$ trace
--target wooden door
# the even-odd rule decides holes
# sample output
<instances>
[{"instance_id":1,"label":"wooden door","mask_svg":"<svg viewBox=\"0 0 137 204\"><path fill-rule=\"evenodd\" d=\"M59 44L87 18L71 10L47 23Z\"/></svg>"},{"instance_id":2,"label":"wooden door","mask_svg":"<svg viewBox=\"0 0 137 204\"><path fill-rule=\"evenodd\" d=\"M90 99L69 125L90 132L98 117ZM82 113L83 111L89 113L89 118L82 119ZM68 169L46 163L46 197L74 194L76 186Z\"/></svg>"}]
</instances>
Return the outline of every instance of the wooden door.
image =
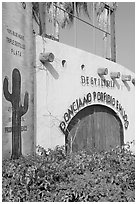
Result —
<instances>
[{"instance_id":1,"label":"wooden door","mask_svg":"<svg viewBox=\"0 0 137 204\"><path fill-rule=\"evenodd\" d=\"M76 152L80 150L87 149L91 149L91 151L97 150L100 151L107 150L123 143L122 142L121 138L122 138L121 132L122 133L121 129L122 127L120 121L114 114L110 109L104 106L91 106L91 107L87 109L85 113L84 112L86 110L82 110L83 112L79 113L79 115L77 118L78 122L74 125L69 134L68 137L70 149L71 151Z\"/></svg>"}]
</instances>

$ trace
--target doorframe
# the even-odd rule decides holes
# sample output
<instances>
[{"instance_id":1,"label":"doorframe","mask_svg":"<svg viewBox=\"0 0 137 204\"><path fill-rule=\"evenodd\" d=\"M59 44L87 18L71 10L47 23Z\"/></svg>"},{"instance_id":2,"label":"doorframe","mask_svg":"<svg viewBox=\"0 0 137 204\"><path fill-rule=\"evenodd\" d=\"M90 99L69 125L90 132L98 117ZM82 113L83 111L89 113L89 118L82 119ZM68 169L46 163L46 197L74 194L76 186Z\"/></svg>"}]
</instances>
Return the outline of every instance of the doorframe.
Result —
<instances>
[{"instance_id":1,"label":"doorframe","mask_svg":"<svg viewBox=\"0 0 137 204\"><path fill-rule=\"evenodd\" d=\"M101 107L105 108L105 110L109 111L110 115L112 112L112 114L118 121L120 125L120 144L121 142L120 146L122 146L124 143L124 131L122 122L120 118L116 112L111 108L105 105L99 104L92 104L94 105L90 105L85 107L77 113L76 114L70 121L67 126L65 136L65 150L68 155L70 148L68 136L72 128L77 124L78 124L79 120L80 120L85 117L92 114L93 113L94 113L96 107Z\"/></svg>"}]
</instances>

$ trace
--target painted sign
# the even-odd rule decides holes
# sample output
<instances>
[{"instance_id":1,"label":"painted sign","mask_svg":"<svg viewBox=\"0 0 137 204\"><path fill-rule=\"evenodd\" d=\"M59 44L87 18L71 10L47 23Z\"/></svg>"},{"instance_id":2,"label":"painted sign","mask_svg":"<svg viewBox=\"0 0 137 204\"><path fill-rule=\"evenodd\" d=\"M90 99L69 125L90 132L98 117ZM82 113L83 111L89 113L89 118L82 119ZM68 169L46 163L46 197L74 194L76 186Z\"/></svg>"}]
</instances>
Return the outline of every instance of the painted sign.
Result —
<instances>
[{"instance_id":1,"label":"painted sign","mask_svg":"<svg viewBox=\"0 0 137 204\"><path fill-rule=\"evenodd\" d=\"M81 82L82 86L87 86L91 85L93 87L100 87L103 88L101 87L114 88L115 86L115 84L113 80L109 80L93 77L85 76L81 76Z\"/></svg>"},{"instance_id":2,"label":"painted sign","mask_svg":"<svg viewBox=\"0 0 137 204\"><path fill-rule=\"evenodd\" d=\"M12 74L14 70L18 70L21 78L20 85L21 90L19 98L20 104L24 104L26 90L29 96L28 107L27 111L21 119L21 130L22 150L22 154L31 154L34 150L34 86L33 63L34 59L33 54L34 56L33 49L34 51L33 45L34 45L33 41L32 26L32 12L31 3L23 2L3 2L2 5L2 66L2 74L3 86L7 85L9 93L12 97L11 101L15 99L15 98L12 94L13 83L15 82L14 76L12 79ZM10 101L6 99L3 91L2 100L2 146L3 144L2 155L3 159L11 157L12 151L14 149L12 146L13 118L14 111ZM5 85L3 84L5 80Z\"/></svg>"},{"instance_id":3,"label":"painted sign","mask_svg":"<svg viewBox=\"0 0 137 204\"><path fill-rule=\"evenodd\" d=\"M113 109L115 109L115 111L119 111L124 121L124 125L125 129L127 129L129 124L128 117L124 109L118 100L117 100L112 96L108 94L105 92L92 92L94 93L89 93L81 99L81 98L75 100L67 111L68 112L65 112L63 117L64 119L65 120L60 123L60 128L64 134L66 133L66 129L68 124L73 117L83 108L90 105L94 102L94 103L97 102L100 104L104 104L112 106Z\"/></svg>"}]
</instances>

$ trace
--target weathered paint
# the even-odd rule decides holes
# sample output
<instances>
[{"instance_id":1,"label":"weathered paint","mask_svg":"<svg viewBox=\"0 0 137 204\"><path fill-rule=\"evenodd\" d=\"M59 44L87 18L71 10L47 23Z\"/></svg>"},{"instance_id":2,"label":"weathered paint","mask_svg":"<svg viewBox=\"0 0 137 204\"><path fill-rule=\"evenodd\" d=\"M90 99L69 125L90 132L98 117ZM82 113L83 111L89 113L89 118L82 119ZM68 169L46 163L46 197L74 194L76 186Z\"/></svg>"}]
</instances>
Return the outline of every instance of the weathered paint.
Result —
<instances>
[{"instance_id":1,"label":"weathered paint","mask_svg":"<svg viewBox=\"0 0 137 204\"><path fill-rule=\"evenodd\" d=\"M81 149L87 149L91 151L94 151L95 149L99 151L105 151L118 145L122 146L124 142L123 139L123 125L121 124L121 120L117 116L113 110L103 105L90 105L92 106L88 106L77 113L73 118L69 124L68 129L69 130L66 135L66 148L67 152L76 151L80 150Z\"/></svg>"},{"instance_id":2,"label":"weathered paint","mask_svg":"<svg viewBox=\"0 0 137 204\"><path fill-rule=\"evenodd\" d=\"M62 124L67 126L69 123L79 110L83 109L87 106L98 104L107 106L113 110L118 116L123 126L124 136L124 143L134 140L135 134L135 85L131 82L135 77L134 73L122 66L118 64L95 55L66 45L55 41L37 36L36 39L36 99L36 129L37 145L41 145L45 148L52 148L58 145L65 145L65 136L59 126ZM45 64L41 63L39 59L39 54L44 52L47 53L53 53L55 57L53 63L45 62ZM124 76L131 75L131 81L122 81L123 74ZM105 87L102 85L101 77L107 79ZM105 71L105 74L100 72L100 68ZM122 113L119 108L124 112L122 117ZM103 101L99 98L104 97Z\"/></svg>"},{"instance_id":3,"label":"weathered paint","mask_svg":"<svg viewBox=\"0 0 137 204\"><path fill-rule=\"evenodd\" d=\"M3 2L2 5L2 81L7 75L9 81L9 85L8 89L11 94L12 92L12 72L14 68L18 69L21 75L21 102L23 106L24 100L24 96L26 91L28 92L29 98L28 110L22 118L21 124L22 126L22 131L21 135L22 141L22 154L31 154L34 150L34 78L33 69L34 53L32 31L32 15L31 10L32 12L31 4L26 2L19 2L13 3L7 2ZM12 106L10 102L6 100L3 93L2 95L2 146L3 148L2 153L3 159L11 157L12 141Z\"/></svg>"}]
</instances>

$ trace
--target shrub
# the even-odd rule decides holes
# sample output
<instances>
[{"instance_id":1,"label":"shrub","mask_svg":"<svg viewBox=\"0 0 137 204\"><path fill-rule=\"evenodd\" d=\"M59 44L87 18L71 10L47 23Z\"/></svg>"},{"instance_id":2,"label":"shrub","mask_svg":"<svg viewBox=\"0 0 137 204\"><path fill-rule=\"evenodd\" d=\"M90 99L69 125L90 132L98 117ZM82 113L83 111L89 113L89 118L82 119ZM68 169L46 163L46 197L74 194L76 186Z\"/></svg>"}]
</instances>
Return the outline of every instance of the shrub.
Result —
<instances>
[{"instance_id":1,"label":"shrub","mask_svg":"<svg viewBox=\"0 0 137 204\"><path fill-rule=\"evenodd\" d=\"M71 202L107 202L105 201L114 202L128 202L135 201L135 155L128 149L124 147L118 147L109 151L99 153L95 152L89 155L86 151L82 151L75 154L65 155L64 147L57 146L54 150L49 149L48 151L42 150L46 152L40 156L39 155L33 156L29 156L21 157L15 161L11 159L3 161L2 174L2 201L22 202L39 201L48 202L46 201L55 202L62 202L66 201Z\"/></svg>"}]
</instances>

